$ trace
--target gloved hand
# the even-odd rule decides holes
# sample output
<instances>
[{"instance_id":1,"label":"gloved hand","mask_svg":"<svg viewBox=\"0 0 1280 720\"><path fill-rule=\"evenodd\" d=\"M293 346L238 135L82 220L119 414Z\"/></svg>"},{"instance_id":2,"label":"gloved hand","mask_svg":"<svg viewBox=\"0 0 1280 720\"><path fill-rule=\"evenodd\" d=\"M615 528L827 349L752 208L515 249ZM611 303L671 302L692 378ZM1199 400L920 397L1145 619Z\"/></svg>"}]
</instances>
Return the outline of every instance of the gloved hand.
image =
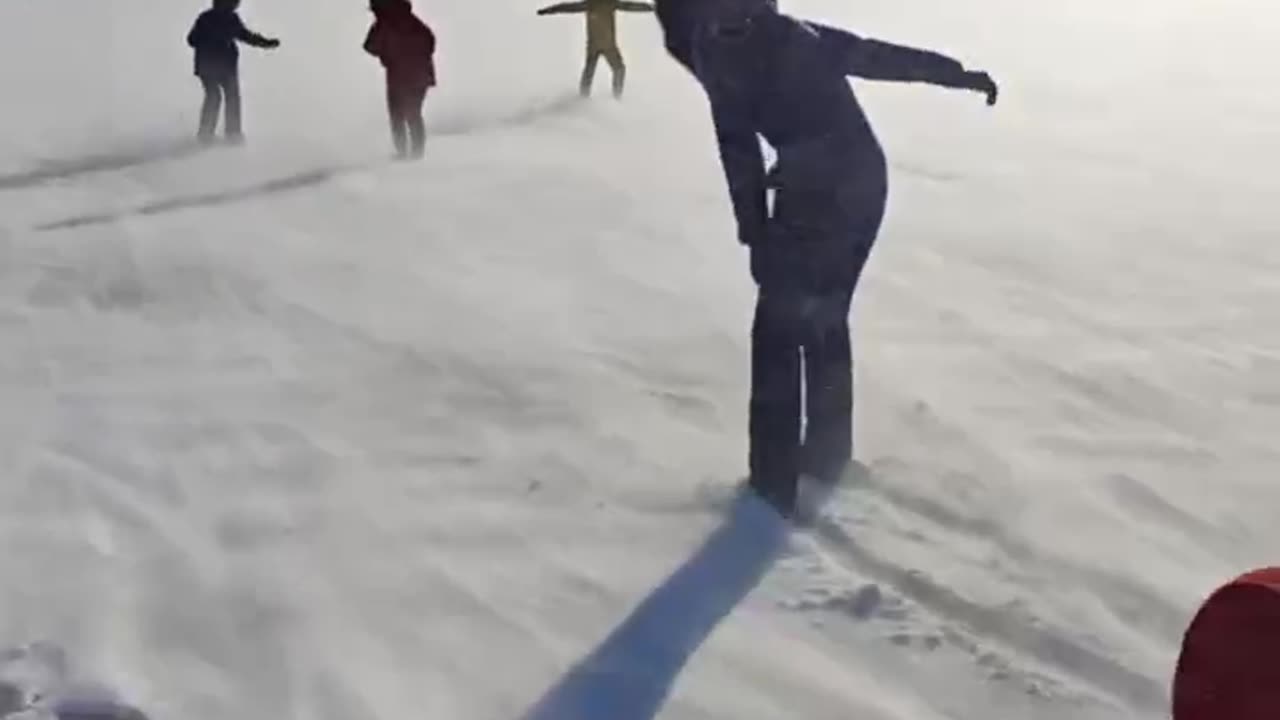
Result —
<instances>
[{"instance_id":1,"label":"gloved hand","mask_svg":"<svg viewBox=\"0 0 1280 720\"><path fill-rule=\"evenodd\" d=\"M998 88L994 80L987 72L975 71L966 72L965 79L967 88L985 94L987 105L992 106L997 103L998 93Z\"/></svg>"},{"instance_id":2,"label":"gloved hand","mask_svg":"<svg viewBox=\"0 0 1280 720\"><path fill-rule=\"evenodd\" d=\"M754 237L751 243L742 243L749 246L749 263L752 279L760 286L775 286L787 280L793 265L790 261L794 258L786 238L786 227L774 219L770 218L760 225L758 236Z\"/></svg>"},{"instance_id":3,"label":"gloved hand","mask_svg":"<svg viewBox=\"0 0 1280 720\"><path fill-rule=\"evenodd\" d=\"M763 223L753 223L749 225L739 225L738 230L738 239L741 245L752 246L760 244L763 241L767 240L770 232L770 223L767 222Z\"/></svg>"},{"instance_id":4,"label":"gloved hand","mask_svg":"<svg viewBox=\"0 0 1280 720\"><path fill-rule=\"evenodd\" d=\"M279 39L273 38L269 38L265 44L264 47L271 49L278 48L281 44Z\"/></svg>"}]
</instances>

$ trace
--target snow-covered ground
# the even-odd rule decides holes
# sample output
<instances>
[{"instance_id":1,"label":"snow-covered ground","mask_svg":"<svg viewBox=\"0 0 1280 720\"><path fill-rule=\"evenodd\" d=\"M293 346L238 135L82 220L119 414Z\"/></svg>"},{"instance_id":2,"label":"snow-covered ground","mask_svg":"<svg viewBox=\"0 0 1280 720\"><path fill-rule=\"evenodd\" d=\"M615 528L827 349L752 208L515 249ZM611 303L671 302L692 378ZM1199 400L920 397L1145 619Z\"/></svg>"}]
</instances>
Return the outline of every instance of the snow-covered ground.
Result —
<instances>
[{"instance_id":1,"label":"snow-covered ground","mask_svg":"<svg viewBox=\"0 0 1280 720\"><path fill-rule=\"evenodd\" d=\"M441 86L429 101L430 147L422 164L389 163L378 67L358 50L369 17L359 1L249 0L244 18L285 45L273 54L244 53L247 148L194 153L187 146L199 96L182 36L201 4L195 0L2 0L0 13L0 493L0 646L47 640L160 720L422 718L482 720L1137 718L1162 718L1180 635L1200 599L1235 572L1277 561L1280 446L1280 259L1274 169L1280 160L1280 115L1273 50L1280 14L1260 0L1027 3L1016 0L786 3L789 10L892 40L944 50L996 74L1004 93L994 109L976 96L923 87L859 85L893 161L891 211L855 308L858 455L872 471L833 497L818 528L788 538L753 507L727 501L743 471L750 283L733 230L701 92L662 52L652 17L622 18L630 75L626 102L573 100L582 44L580 18L535 18L536 3L417 1L441 37Z\"/></svg>"}]
</instances>

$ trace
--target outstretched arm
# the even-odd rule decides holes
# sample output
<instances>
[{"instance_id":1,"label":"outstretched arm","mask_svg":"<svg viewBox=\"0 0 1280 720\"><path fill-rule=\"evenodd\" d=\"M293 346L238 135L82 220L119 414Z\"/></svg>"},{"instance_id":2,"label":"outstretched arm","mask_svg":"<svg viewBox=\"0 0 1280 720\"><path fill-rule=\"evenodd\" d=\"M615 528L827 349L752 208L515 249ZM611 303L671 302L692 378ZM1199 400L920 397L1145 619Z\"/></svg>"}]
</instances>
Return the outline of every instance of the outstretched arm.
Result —
<instances>
[{"instance_id":1,"label":"outstretched arm","mask_svg":"<svg viewBox=\"0 0 1280 720\"><path fill-rule=\"evenodd\" d=\"M849 32L821 24L810 23L823 43L827 45L841 64L846 74L864 79L906 82L922 82L945 87L978 91L987 94L988 105L996 102L997 86L987 73L970 71L958 61L942 54L860 37Z\"/></svg>"},{"instance_id":2,"label":"outstretched arm","mask_svg":"<svg viewBox=\"0 0 1280 720\"><path fill-rule=\"evenodd\" d=\"M616 7L619 11L640 12L652 12L655 8L652 3L644 2L635 2L627 0L619 0Z\"/></svg>"},{"instance_id":3,"label":"outstretched arm","mask_svg":"<svg viewBox=\"0 0 1280 720\"><path fill-rule=\"evenodd\" d=\"M542 8L537 11L537 15L563 14L581 12L585 12L587 8L587 4L584 0L579 2L565 2L559 3Z\"/></svg>"},{"instance_id":4,"label":"outstretched arm","mask_svg":"<svg viewBox=\"0 0 1280 720\"><path fill-rule=\"evenodd\" d=\"M741 119L747 116L737 108L726 102L712 100L712 114L719 151L737 225L739 243L751 245L764 236L768 218L764 160L758 136L754 128Z\"/></svg>"},{"instance_id":5,"label":"outstretched arm","mask_svg":"<svg viewBox=\"0 0 1280 720\"><path fill-rule=\"evenodd\" d=\"M276 47L280 44L278 40L272 38L268 38L250 30L237 18L237 26L236 38L242 42L255 47L268 48L272 48Z\"/></svg>"}]
</instances>

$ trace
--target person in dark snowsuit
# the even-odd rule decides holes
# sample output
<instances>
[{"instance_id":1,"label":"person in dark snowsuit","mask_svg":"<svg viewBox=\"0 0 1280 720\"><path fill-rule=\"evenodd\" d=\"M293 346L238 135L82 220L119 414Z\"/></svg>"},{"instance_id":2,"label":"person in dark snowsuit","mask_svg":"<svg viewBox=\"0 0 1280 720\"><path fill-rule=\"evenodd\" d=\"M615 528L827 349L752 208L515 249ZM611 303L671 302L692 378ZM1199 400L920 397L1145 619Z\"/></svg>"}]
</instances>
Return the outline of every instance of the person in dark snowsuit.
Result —
<instances>
[{"instance_id":1,"label":"person in dark snowsuit","mask_svg":"<svg viewBox=\"0 0 1280 720\"><path fill-rule=\"evenodd\" d=\"M220 110L225 103L225 133L228 140L238 142L243 141L241 100L238 67L239 58L238 41L260 48L277 48L280 40L265 37L248 29L238 15L240 0L213 0L212 7L200 14L188 34L187 43L195 52L194 73L201 81L205 93L201 111L198 138L203 143L212 143Z\"/></svg>"},{"instance_id":2,"label":"person in dark snowsuit","mask_svg":"<svg viewBox=\"0 0 1280 720\"><path fill-rule=\"evenodd\" d=\"M373 0L370 7L375 16L375 21L364 42L364 50L380 60L386 72L386 97L394 147L399 157L421 157L424 151L425 139L425 123L423 117L423 106L428 89L436 84L434 61L436 39L433 30L414 14L409 0Z\"/></svg>"},{"instance_id":3,"label":"person in dark snowsuit","mask_svg":"<svg viewBox=\"0 0 1280 720\"><path fill-rule=\"evenodd\" d=\"M759 290L752 330L749 465L751 487L788 516L794 512L800 474L833 484L852 460L852 366L848 319L854 292L881 225L888 193L886 157L846 77L924 83L985 93L989 104L996 102L996 86L987 73L969 71L957 61L939 54L886 43L780 13L772 0L657 0L656 11L668 52L697 78L707 94L740 242L749 247L751 271ZM765 168L759 136L777 151L774 167ZM766 194L774 190L772 209Z\"/></svg>"}]
</instances>

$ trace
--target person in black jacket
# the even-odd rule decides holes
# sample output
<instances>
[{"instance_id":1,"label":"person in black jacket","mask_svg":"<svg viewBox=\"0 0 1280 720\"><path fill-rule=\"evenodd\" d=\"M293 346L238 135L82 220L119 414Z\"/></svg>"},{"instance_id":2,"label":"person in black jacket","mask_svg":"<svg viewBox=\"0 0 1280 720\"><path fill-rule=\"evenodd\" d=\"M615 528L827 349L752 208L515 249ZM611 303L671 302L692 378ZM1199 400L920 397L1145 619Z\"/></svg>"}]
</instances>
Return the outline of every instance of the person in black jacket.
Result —
<instances>
[{"instance_id":1,"label":"person in black jacket","mask_svg":"<svg viewBox=\"0 0 1280 720\"><path fill-rule=\"evenodd\" d=\"M799 475L808 475L827 483L836 482L852 458L852 365L848 318L854 291L882 223L888 190L886 157L846 77L931 84L980 92L994 105L998 89L988 73L969 71L957 61L936 53L891 44L782 14L772 0L656 0L656 12L668 52L697 78L707 94L740 242L749 247L751 271L759 290L752 331L749 466L751 487L787 515L794 513ZM759 137L777 151L776 165L765 168ZM774 190L772 209L766 194Z\"/></svg>"},{"instance_id":2,"label":"person in black jacket","mask_svg":"<svg viewBox=\"0 0 1280 720\"><path fill-rule=\"evenodd\" d=\"M243 140L238 64L239 58L238 41L260 48L274 48L279 46L279 40L265 37L248 29L238 15L240 0L213 0L212 7L200 14L187 36L187 43L195 52L194 73L201 81L205 94L201 111L198 138L203 143L212 143L221 106L225 103L225 133L228 140L237 143Z\"/></svg>"}]
</instances>

